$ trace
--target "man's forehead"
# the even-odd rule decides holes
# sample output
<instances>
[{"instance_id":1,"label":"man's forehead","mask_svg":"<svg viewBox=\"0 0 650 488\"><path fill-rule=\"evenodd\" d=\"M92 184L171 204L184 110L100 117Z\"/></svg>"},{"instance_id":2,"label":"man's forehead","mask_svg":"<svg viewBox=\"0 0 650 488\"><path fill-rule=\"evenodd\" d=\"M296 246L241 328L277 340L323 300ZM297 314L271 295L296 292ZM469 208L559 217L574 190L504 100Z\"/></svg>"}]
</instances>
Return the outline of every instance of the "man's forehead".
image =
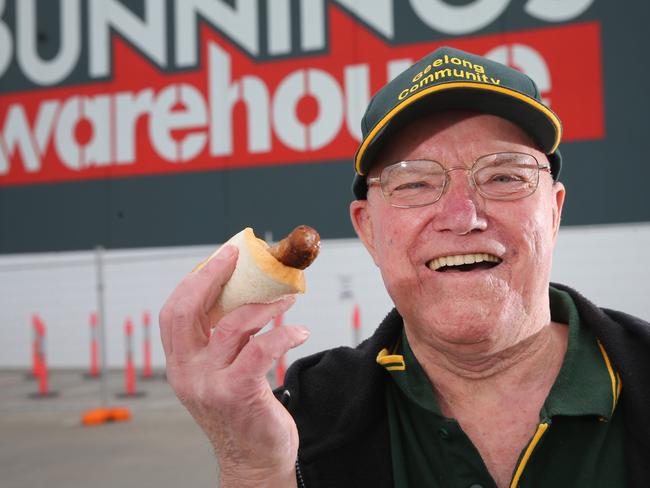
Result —
<instances>
[{"instance_id":1,"label":"man's forehead","mask_svg":"<svg viewBox=\"0 0 650 488\"><path fill-rule=\"evenodd\" d=\"M465 157L470 156L475 157L492 152L527 148L536 153L541 153L530 136L515 124L498 116L487 114L454 111L437 113L433 115L420 118L397 131L384 146L376 165L377 170L399 160L419 158L433 158L460 153Z\"/></svg>"}]
</instances>

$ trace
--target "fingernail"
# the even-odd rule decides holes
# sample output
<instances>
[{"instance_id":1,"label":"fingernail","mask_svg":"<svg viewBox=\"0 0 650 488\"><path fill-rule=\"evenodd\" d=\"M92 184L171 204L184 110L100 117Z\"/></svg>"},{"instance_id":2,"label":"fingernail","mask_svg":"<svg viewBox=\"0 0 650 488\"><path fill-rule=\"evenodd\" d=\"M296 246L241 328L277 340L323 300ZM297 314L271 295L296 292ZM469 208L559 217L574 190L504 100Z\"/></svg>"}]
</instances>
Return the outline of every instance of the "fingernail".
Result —
<instances>
[{"instance_id":1,"label":"fingernail","mask_svg":"<svg viewBox=\"0 0 650 488\"><path fill-rule=\"evenodd\" d=\"M217 256L224 260L227 260L234 256L237 251L235 247L231 245L226 245L228 246L224 246Z\"/></svg>"},{"instance_id":2,"label":"fingernail","mask_svg":"<svg viewBox=\"0 0 650 488\"><path fill-rule=\"evenodd\" d=\"M305 327L301 326L297 326L296 329L300 336L304 338L308 337L310 334L310 330Z\"/></svg>"}]
</instances>

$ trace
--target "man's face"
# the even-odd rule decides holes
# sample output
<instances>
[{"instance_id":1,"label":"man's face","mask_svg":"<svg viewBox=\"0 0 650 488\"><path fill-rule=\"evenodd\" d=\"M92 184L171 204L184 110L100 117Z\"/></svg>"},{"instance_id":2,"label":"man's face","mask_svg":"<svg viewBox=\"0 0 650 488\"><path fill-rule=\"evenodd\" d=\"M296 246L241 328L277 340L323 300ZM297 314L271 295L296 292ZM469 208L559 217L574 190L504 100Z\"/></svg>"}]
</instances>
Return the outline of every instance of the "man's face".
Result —
<instances>
[{"instance_id":1,"label":"man's face","mask_svg":"<svg viewBox=\"0 0 650 488\"><path fill-rule=\"evenodd\" d=\"M387 290L404 319L409 335L436 345L463 344L477 348L493 350L507 347L534 333L549 320L548 293L553 248L559 225L565 188L559 183L554 184L549 172L542 171L536 192L525 198L512 201L487 200L476 192L469 183L468 172L452 170L446 192L435 204L418 208L396 208L389 205L377 184L370 187L366 201L356 201L351 204L351 215L354 226L381 271ZM369 176L378 176L382 168L397 161L413 159L437 160L447 168L462 166L469 168L479 156L499 152L523 152L534 155L542 166L547 164L547 158L521 129L508 121L492 115L451 112L416 121L399 132L386 146L380 162ZM499 264L490 268L487 263L464 267L449 267L433 270L432 262L440 257L485 254L498 258Z\"/></svg>"}]
</instances>

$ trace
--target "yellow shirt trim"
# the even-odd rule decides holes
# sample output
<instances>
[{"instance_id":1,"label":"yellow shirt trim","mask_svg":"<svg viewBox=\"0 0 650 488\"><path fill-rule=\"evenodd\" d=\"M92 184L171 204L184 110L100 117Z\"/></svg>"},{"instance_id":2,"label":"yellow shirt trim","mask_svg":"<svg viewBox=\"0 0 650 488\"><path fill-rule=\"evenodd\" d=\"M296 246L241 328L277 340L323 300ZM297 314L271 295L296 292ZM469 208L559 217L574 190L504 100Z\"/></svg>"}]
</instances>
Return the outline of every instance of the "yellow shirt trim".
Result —
<instances>
[{"instance_id":1,"label":"yellow shirt trim","mask_svg":"<svg viewBox=\"0 0 650 488\"><path fill-rule=\"evenodd\" d=\"M535 448L541 438L549 427L548 422L539 424L535 433L516 469L516 470L510 485L510 488L516 488L527 463Z\"/></svg>"},{"instance_id":2,"label":"yellow shirt trim","mask_svg":"<svg viewBox=\"0 0 650 488\"><path fill-rule=\"evenodd\" d=\"M378 354L376 358L376 362L380 365L384 367L389 371L403 371L406 369L404 360L402 355L392 354L389 353L388 349L384 348Z\"/></svg>"},{"instance_id":3,"label":"yellow shirt trim","mask_svg":"<svg viewBox=\"0 0 650 488\"><path fill-rule=\"evenodd\" d=\"M597 341L600 350L605 362L610 378L612 386L612 413L613 413L619 398L622 385L621 384L620 376L616 373L614 371L609 358L605 350L600 341Z\"/></svg>"}]
</instances>

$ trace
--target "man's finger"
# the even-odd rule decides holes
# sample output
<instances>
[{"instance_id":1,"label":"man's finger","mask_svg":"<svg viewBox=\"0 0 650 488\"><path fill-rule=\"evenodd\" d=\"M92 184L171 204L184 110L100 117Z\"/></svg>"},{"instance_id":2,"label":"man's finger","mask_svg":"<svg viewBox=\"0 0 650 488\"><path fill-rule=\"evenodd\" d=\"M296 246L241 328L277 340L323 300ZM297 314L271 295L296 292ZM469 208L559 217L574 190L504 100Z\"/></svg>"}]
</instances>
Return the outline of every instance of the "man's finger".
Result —
<instances>
[{"instance_id":1,"label":"man's finger","mask_svg":"<svg viewBox=\"0 0 650 488\"><path fill-rule=\"evenodd\" d=\"M237 249L232 246L225 246L219 254L212 259L197 266L194 271L185 276L170 295L160 312L159 319L161 338L166 356L169 357L173 351L172 331L173 317L178 315L177 307L180 301L184 307L188 306L188 297L194 300L201 308L196 310L204 311L206 302L215 301L223 286L229 279L236 263L231 254L237 254ZM203 331L203 336L209 333L209 323L208 330Z\"/></svg>"},{"instance_id":2,"label":"man's finger","mask_svg":"<svg viewBox=\"0 0 650 488\"><path fill-rule=\"evenodd\" d=\"M240 379L239 384L244 388L251 382L258 382L260 378L265 377L268 371L272 368L274 361L283 355L289 350L298 346L306 341L309 335L308 329L300 326L283 326L252 338L243 348L232 364L231 369L232 376Z\"/></svg>"},{"instance_id":3,"label":"man's finger","mask_svg":"<svg viewBox=\"0 0 650 488\"><path fill-rule=\"evenodd\" d=\"M226 245L213 257L198 270L193 273L198 275L202 284L205 288L204 292L198 295L202 299L203 309L207 315L221 293L223 288L230 278L235 269L239 250L238 248L232 245Z\"/></svg>"},{"instance_id":4,"label":"man's finger","mask_svg":"<svg viewBox=\"0 0 650 488\"><path fill-rule=\"evenodd\" d=\"M161 338L161 340L166 358L169 358L173 351L171 341L171 317L169 316L172 305L168 300L162 308L159 314L159 320L158 320Z\"/></svg>"},{"instance_id":5,"label":"man's finger","mask_svg":"<svg viewBox=\"0 0 650 488\"><path fill-rule=\"evenodd\" d=\"M209 310L205 307L212 296L215 301L222 289L234 270L236 262L237 249L232 246L227 246L200 269L187 276L175 291L170 299L170 310L168 314L171 333L171 348L177 360L185 360L209 343L211 325L209 319Z\"/></svg>"},{"instance_id":6,"label":"man's finger","mask_svg":"<svg viewBox=\"0 0 650 488\"><path fill-rule=\"evenodd\" d=\"M250 304L242 306L225 316L216 326L210 339L209 354L214 366L220 369L232 363L237 355L249 340L251 335L254 335L276 316L286 312L295 302L295 297L292 296L269 304Z\"/></svg>"}]
</instances>

